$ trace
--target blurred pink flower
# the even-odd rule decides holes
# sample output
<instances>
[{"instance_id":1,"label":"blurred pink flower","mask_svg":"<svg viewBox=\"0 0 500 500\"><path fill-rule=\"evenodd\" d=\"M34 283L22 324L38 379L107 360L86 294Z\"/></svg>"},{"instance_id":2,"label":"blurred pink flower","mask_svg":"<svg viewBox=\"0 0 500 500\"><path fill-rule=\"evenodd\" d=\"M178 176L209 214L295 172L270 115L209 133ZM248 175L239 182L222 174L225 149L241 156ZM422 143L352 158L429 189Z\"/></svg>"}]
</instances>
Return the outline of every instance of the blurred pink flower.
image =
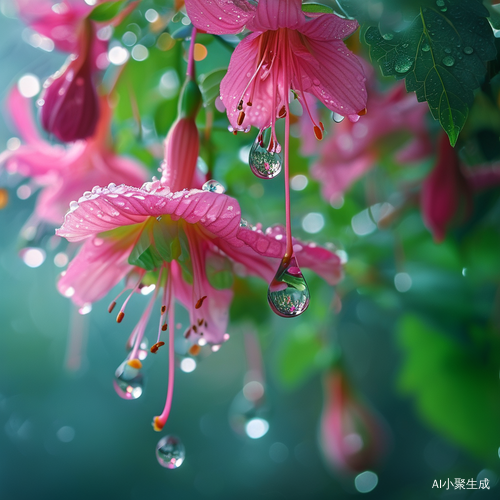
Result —
<instances>
[{"instance_id":1,"label":"blurred pink flower","mask_svg":"<svg viewBox=\"0 0 500 500\"><path fill-rule=\"evenodd\" d=\"M373 468L385 453L388 435L385 426L377 415L366 403L362 403L353 393L345 375L340 368L335 367L324 376L324 404L320 422L319 436L320 446L327 463L333 471L348 474L355 474Z\"/></svg>"},{"instance_id":2,"label":"blurred pink flower","mask_svg":"<svg viewBox=\"0 0 500 500\"><path fill-rule=\"evenodd\" d=\"M447 135L443 131L439 140L437 161L434 167L422 184L421 199L421 209L424 222L433 235L437 242L444 240L448 227L455 222L462 222L470 215L472 208L473 177L468 180L462 171L458 155L455 149L451 146ZM479 184L480 177L476 177L476 183Z\"/></svg>"},{"instance_id":3,"label":"blurred pink flower","mask_svg":"<svg viewBox=\"0 0 500 500\"><path fill-rule=\"evenodd\" d=\"M407 132L412 135L396 153L395 157L398 162L403 163L417 161L430 155L433 149L425 122L428 109L425 104L419 103L414 93L407 94L403 83L398 83L386 95L371 90L368 101L369 113L356 123L351 123L345 120L333 126L333 132L323 143L318 161L311 168L312 176L321 182L323 196L328 201L334 201L347 191L354 182L375 166L380 155L380 142L384 139L389 139L399 132Z\"/></svg>"},{"instance_id":4,"label":"blurred pink flower","mask_svg":"<svg viewBox=\"0 0 500 500\"><path fill-rule=\"evenodd\" d=\"M134 161L116 155L108 141L112 112L106 97L100 98L101 117L94 135L86 141L79 141L67 147L52 145L40 137L33 118L31 100L23 97L15 87L10 93L7 104L9 112L23 142L19 148L13 151L7 150L0 154L0 163L9 173L16 173L31 179L32 186L41 188L33 215L27 224L31 226L44 222L54 225L60 225L71 201L78 199L84 190L91 190L94 186L105 185L113 181L139 185L147 178L146 170Z\"/></svg>"},{"instance_id":5,"label":"blurred pink flower","mask_svg":"<svg viewBox=\"0 0 500 500\"><path fill-rule=\"evenodd\" d=\"M356 56L346 48L342 40L354 32L358 26L356 21L343 19L334 14L304 14L301 0L260 0L257 4L244 0L233 1L219 0L208 2L200 0L185 0L187 12L196 28L214 34L240 33L245 27L253 32L239 43L232 56L227 74L221 83L221 98L226 108L229 120L234 130L248 130L251 124L261 130L272 126L272 136L269 150L275 150L277 143L274 131L276 119L284 117L291 89L306 109L305 92L313 94L330 109L355 121L365 112L366 100L365 79L361 65ZM316 135L321 138L322 130L311 117Z\"/></svg>"}]
</instances>

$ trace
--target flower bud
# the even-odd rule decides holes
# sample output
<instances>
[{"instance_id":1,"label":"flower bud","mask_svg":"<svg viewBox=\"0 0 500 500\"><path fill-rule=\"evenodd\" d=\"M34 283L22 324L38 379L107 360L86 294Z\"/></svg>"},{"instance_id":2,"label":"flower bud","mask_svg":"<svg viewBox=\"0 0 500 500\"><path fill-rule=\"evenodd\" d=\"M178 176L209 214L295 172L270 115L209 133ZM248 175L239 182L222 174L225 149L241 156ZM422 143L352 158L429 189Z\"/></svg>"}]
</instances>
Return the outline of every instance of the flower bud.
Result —
<instances>
[{"instance_id":1,"label":"flower bud","mask_svg":"<svg viewBox=\"0 0 500 500\"><path fill-rule=\"evenodd\" d=\"M327 463L334 471L349 474L357 473L372 468L384 453L386 432L382 423L373 411L365 404L360 402L353 394L344 373L338 368L334 368L324 377L324 405L320 422L320 445Z\"/></svg>"}]
</instances>

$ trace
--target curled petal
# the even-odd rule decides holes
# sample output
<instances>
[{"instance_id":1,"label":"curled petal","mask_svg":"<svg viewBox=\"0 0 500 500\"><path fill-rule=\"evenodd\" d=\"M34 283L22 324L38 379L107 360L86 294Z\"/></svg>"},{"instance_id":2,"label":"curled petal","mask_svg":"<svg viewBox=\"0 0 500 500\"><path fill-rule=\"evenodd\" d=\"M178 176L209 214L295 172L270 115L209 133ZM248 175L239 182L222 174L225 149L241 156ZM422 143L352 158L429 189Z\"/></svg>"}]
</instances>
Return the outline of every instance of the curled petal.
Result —
<instances>
[{"instance_id":1,"label":"curled petal","mask_svg":"<svg viewBox=\"0 0 500 500\"><path fill-rule=\"evenodd\" d=\"M243 30L246 23L254 16L255 10L255 6L246 0L212 0L208 2L205 0L185 0L186 11L193 24L196 28L212 34L234 34L239 33Z\"/></svg>"},{"instance_id":2,"label":"curled petal","mask_svg":"<svg viewBox=\"0 0 500 500\"><path fill-rule=\"evenodd\" d=\"M144 221L149 217L156 217L169 214L174 220L182 219L191 224L199 223L206 230L214 236L219 236L230 240L235 237L241 217L240 207L236 200L226 195L194 189L172 192L167 188L161 188L159 181L147 185L140 189L122 185L94 189L92 194L82 197L66 216L63 226L55 232L60 236L66 237L70 241L79 241L91 235Z\"/></svg>"}]
</instances>

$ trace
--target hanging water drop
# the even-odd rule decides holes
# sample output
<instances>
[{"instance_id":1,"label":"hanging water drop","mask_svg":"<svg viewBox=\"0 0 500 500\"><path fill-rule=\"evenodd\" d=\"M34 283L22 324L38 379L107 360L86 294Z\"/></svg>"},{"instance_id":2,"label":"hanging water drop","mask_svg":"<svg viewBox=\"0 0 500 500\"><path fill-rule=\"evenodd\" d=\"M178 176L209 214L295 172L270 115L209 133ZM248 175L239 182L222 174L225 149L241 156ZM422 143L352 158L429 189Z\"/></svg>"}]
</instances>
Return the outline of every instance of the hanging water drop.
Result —
<instances>
[{"instance_id":1,"label":"hanging water drop","mask_svg":"<svg viewBox=\"0 0 500 500\"><path fill-rule=\"evenodd\" d=\"M265 179L270 179L275 177L280 173L282 166L282 159L280 154L276 152L269 152L264 146L262 135L260 133L251 148L249 155L249 165L252 171L258 178Z\"/></svg>"},{"instance_id":2,"label":"hanging water drop","mask_svg":"<svg viewBox=\"0 0 500 500\"><path fill-rule=\"evenodd\" d=\"M215 180L209 180L203 184L202 189L203 191L207 191L212 192L219 194L223 194L225 193L225 189L223 185L219 182Z\"/></svg>"},{"instance_id":3,"label":"hanging water drop","mask_svg":"<svg viewBox=\"0 0 500 500\"><path fill-rule=\"evenodd\" d=\"M307 308L309 304L310 295L308 286L297 263L295 256L289 257L284 257L281 262L277 272L268 289L268 301L271 308L277 315L284 317L293 317L302 314Z\"/></svg>"},{"instance_id":4,"label":"hanging water drop","mask_svg":"<svg viewBox=\"0 0 500 500\"><path fill-rule=\"evenodd\" d=\"M185 458L185 447L178 437L171 435L167 435L158 442L156 448L156 456L159 464L163 467L170 469L175 469L181 466Z\"/></svg>"},{"instance_id":5,"label":"hanging water drop","mask_svg":"<svg viewBox=\"0 0 500 500\"><path fill-rule=\"evenodd\" d=\"M332 119L337 123L339 123L343 121L345 117L345 116L339 114L335 112L332 112Z\"/></svg>"},{"instance_id":6,"label":"hanging water drop","mask_svg":"<svg viewBox=\"0 0 500 500\"><path fill-rule=\"evenodd\" d=\"M113 384L116 392L121 398L129 400L133 399L137 399L142 395L144 383L144 378L140 370L142 367L142 363L137 359L127 359L118 367L115 373L115 377Z\"/></svg>"}]
</instances>

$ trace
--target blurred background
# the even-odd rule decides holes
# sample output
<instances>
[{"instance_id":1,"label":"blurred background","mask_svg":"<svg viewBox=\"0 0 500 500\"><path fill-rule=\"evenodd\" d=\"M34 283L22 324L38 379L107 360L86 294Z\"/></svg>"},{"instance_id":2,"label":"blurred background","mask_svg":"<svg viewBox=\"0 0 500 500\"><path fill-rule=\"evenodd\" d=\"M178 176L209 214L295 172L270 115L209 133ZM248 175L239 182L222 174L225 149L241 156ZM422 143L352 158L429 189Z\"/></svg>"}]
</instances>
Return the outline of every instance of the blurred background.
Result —
<instances>
[{"instance_id":1,"label":"blurred background","mask_svg":"<svg viewBox=\"0 0 500 500\"><path fill-rule=\"evenodd\" d=\"M498 278L500 263L500 207L496 188L476 196L474 216L453 228L439 245L423 224L415 192L436 161L436 152L409 168L395 164L391 139L379 143L378 165L344 195L326 202L319 197L321 185L308 173L315 156L301 156L297 123L292 144L292 198L294 235L300 239L335 244L346 264L346 277L334 293L321 279L305 270L312 297L309 312L291 321L273 316L266 303L267 284L255 279L236 278L228 341L216 354L203 351L193 364L178 358L172 414L162 433L152 432L151 419L161 411L167 388L168 355L165 349L143 360L146 382L143 395L135 401L121 400L112 385L115 368L126 358L125 341L147 303L146 297L133 297L122 325L107 314L107 305L118 289L83 316L54 286L74 249L52 238L49 229L34 242L19 234L33 210L37 195L22 189L26 181L0 171L3 207L0 213L0 499L4 500L59 498L132 499L260 498L265 499L341 499L359 496L388 500L438 498L487 500L498 497L500 429ZM161 13L165 2L144 2L113 36L132 51L141 39L150 58L137 51L127 67L141 109L154 110L143 119L144 134L139 141L127 110L117 112L116 140L119 151L139 158L154 172L161 158L161 141L175 117L176 100L184 66L164 66L187 46L180 40L165 53L146 39L151 8ZM202 144L202 155L215 175L240 202L245 219L268 226L284 222L282 180L258 181L245 166L254 134L229 135L225 115L216 111L211 141ZM360 470L341 471L324 458L325 441L320 432L320 418L325 400L324 374L341 358L341 372L350 387L347 397L358 402L364 440L376 442L374 456L361 463ZM26 75L32 75L25 97L37 97L42 82L62 65L66 57L42 42L17 18L10 1L1 1L0 32L0 95L4 104L10 88ZM463 138L480 161L496 161L498 135L496 117L485 124L477 117ZM167 433L180 437L187 451L183 465L174 471L160 467L154 454L157 441ZM199 41L207 47L209 56L198 64L199 75L228 63L231 43L202 34ZM256 409L243 390L256 376L251 370L255 359L249 344L262 352L263 369L256 375L265 390L264 402ZM0 132L0 148L18 148L17 132L4 106ZM488 479L489 489L454 489L455 478L480 482ZM391 222L380 224L383 203L399 209ZM485 135L496 144L487 159L479 146ZM426 117L429 137L437 137L440 125ZM351 43L359 54L368 57L355 34ZM183 15L171 21L182 29L190 24ZM384 92L394 83L377 75ZM258 417L255 429L245 424ZM147 88L143 95L139 92L141 80ZM327 134L336 124L329 119Z\"/></svg>"}]
</instances>

